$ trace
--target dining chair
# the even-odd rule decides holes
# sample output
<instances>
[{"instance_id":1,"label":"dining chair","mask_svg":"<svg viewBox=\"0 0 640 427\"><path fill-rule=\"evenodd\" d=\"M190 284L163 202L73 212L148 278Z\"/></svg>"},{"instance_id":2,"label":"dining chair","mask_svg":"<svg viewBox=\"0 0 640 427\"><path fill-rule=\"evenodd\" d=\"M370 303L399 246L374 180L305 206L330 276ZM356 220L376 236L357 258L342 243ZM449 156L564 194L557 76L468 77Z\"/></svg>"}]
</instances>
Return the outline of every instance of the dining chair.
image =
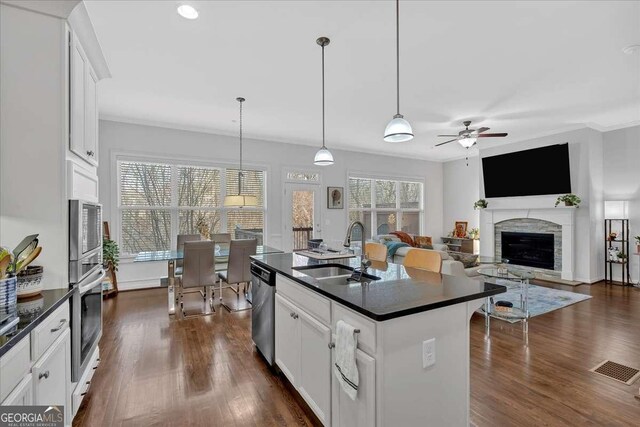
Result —
<instances>
[{"instance_id":1,"label":"dining chair","mask_svg":"<svg viewBox=\"0 0 640 427\"><path fill-rule=\"evenodd\" d=\"M383 262L387 260L387 248L384 244L372 242L366 242L365 245L365 253L370 261L379 261Z\"/></svg>"},{"instance_id":2,"label":"dining chair","mask_svg":"<svg viewBox=\"0 0 640 427\"><path fill-rule=\"evenodd\" d=\"M202 240L200 234L178 234L177 239L177 246L176 248L177 252L184 252L184 246L185 242L198 241ZM183 259L177 259L175 265L175 275L178 276L182 275L183 265Z\"/></svg>"},{"instance_id":3,"label":"dining chair","mask_svg":"<svg viewBox=\"0 0 640 427\"><path fill-rule=\"evenodd\" d=\"M179 297L180 305L183 317L187 317L184 311L183 296L185 289L205 287L206 296L205 299L205 311L200 315L207 315L213 313L213 296L211 287L214 287L216 283L216 276L214 258L214 242L210 241L186 241L184 244L184 253L182 277L180 281L180 293Z\"/></svg>"},{"instance_id":4,"label":"dining chair","mask_svg":"<svg viewBox=\"0 0 640 427\"><path fill-rule=\"evenodd\" d=\"M430 271L440 273L442 268L442 257L440 253L436 251L424 249L410 249L405 256L403 264L406 267L411 267Z\"/></svg>"},{"instance_id":5,"label":"dining chair","mask_svg":"<svg viewBox=\"0 0 640 427\"><path fill-rule=\"evenodd\" d=\"M247 284L251 283L250 260L250 256L256 254L257 246L257 239L242 239L238 240L231 240L230 245L228 266L227 271L223 271L219 272L220 285L219 289L220 293L220 300L222 300L222 296L223 280L239 297L240 291L240 285L244 284L244 292L246 295L247 289ZM223 304L224 307L231 311L231 308ZM235 283L237 289L232 288Z\"/></svg>"}]
</instances>

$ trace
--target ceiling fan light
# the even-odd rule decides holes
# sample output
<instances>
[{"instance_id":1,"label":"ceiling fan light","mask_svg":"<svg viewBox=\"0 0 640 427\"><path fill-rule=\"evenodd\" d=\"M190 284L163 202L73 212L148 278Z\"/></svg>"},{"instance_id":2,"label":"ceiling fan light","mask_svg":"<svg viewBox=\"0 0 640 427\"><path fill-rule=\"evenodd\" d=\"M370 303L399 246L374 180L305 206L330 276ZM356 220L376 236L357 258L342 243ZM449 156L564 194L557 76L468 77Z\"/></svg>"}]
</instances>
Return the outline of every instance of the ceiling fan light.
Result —
<instances>
[{"instance_id":1,"label":"ceiling fan light","mask_svg":"<svg viewBox=\"0 0 640 427\"><path fill-rule=\"evenodd\" d=\"M469 148L473 146L476 143L477 139L478 138L470 137L464 137L459 140L459 143L465 148Z\"/></svg>"},{"instance_id":2,"label":"ceiling fan light","mask_svg":"<svg viewBox=\"0 0 640 427\"><path fill-rule=\"evenodd\" d=\"M384 136L384 141L396 143L397 142L405 142L413 139L414 135L411 126L408 121L404 119L402 115L396 115L387 125L385 129Z\"/></svg>"},{"instance_id":3,"label":"ceiling fan light","mask_svg":"<svg viewBox=\"0 0 640 427\"><path fill-rule=\"evenodd\" d=\"M254 207L258 205L257 201L257 197L253 195L226 195L224 201L224 207L233 207L237 208L248 207Z\"/></svg>"},{"instance_id":4,"label":"ceiling fan light","mask_svg":"<svg viewBox=\"0 0 640 427\"><path fill-rule=\"evenodd\" d=\"M329 150L325 147L323 147L315 154L314 163L315 165L324 166L332 165L334 164L334 160L333 156Z\"/></svg>"}]
</instances>

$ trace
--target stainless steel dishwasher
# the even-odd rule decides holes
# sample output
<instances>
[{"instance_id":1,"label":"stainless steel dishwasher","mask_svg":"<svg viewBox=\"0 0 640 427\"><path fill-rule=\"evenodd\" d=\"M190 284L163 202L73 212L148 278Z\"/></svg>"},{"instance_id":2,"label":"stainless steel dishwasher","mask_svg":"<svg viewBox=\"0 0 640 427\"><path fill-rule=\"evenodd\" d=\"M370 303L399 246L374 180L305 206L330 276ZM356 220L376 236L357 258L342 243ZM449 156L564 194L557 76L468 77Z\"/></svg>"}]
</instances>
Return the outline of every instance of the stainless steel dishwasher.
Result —
<instances>
[{"instance_id":1,"label":"stainless steel dishwasher","mask_svg":"<svg viewBox=\"0 0 640 427\"><path fill-rule=\"evenodd\" d=\"M275 278L275 272L269 270L259 265L253 261L250 268L252 277L252 339L259 351L268 363L273 366L275 358Z\"/></svg>"}]
</instances>

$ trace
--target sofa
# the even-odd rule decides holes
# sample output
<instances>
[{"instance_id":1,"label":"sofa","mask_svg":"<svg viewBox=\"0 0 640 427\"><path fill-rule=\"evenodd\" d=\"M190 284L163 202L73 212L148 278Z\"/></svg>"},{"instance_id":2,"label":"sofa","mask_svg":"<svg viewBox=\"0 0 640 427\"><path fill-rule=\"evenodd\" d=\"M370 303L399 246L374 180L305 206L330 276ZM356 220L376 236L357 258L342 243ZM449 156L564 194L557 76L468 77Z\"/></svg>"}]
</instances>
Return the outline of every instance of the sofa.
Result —
<instances>
[{"instance_id":1,"label":"sofa","mask_svg":"<svg viewBox=\"0 0 640 427\"><path fill-rule=\"evenodd\" d=\"M445 274L457 276L464 276L476 278L480 276L478 272L480 266L476 266L465 268L462 262L454 259L447 250L448 249L447 245L434 243L432 245L433 249L425 249L428 250L433 250L439 252L442 258L442 273ZM394 255L389 257L389 262L399 264L403 264L404 258L409 250L414 249L415 248L407 246L397 249ZM400 242L400 240L397 236L390 234L384 234L382 235L376 235L372 237L371 241L378 243L382 243L389 241Z\"/></svg>"}]
</instances>

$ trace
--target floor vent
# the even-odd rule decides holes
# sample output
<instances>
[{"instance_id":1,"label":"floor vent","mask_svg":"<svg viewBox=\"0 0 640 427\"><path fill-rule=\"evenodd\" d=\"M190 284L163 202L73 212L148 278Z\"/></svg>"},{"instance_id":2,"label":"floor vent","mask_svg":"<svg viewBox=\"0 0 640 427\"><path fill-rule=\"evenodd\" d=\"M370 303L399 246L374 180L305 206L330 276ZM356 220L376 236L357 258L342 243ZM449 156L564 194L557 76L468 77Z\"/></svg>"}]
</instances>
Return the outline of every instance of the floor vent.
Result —
<instances>
[{"instance_id":1,"label":"floor vent","mask_svg":"<svg viewBox=\"0 0 640 427\"><path fill-rule=\"evenodd\" d=\"M640 370L627 366L607 360L605 360L590 370L590 371L629 385L630 385L640 377Z\"/></svg>"}]
</instances>

